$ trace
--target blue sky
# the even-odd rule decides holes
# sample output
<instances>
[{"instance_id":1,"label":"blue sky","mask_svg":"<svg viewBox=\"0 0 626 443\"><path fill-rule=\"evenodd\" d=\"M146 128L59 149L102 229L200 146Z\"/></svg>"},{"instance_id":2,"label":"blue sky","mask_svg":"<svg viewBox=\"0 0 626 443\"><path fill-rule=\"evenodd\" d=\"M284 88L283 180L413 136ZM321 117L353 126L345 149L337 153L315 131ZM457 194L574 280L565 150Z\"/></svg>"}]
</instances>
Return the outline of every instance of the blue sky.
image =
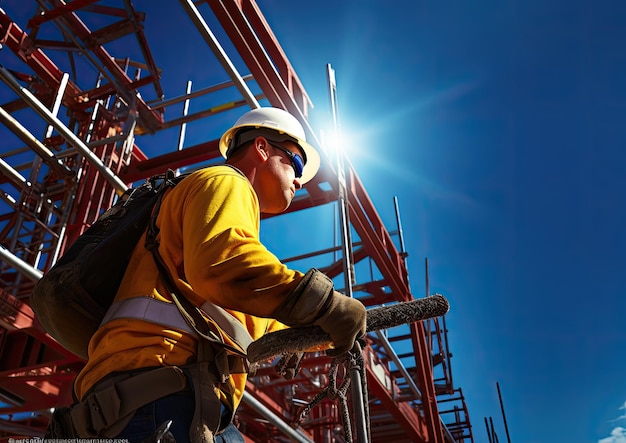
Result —
<instances>
[{"instance_id":1,"label":"blue sky","mask_svg":"<svg viewBox=\"0 0 626 443\"><path fill-rule=\"evenodd\" d=\"M429 258L431 291L446 295L452 306L447 318L455 384L463 389L477 442L487 442L484 417L494 417L500 441L505 441L496 388L500 383L513 443L594 442L609 443L626 442L625 322L626 214L624 207L626 144L626 4L621 1L407 1L386 2L370 0L288 2L284 0L257 0L316 107L310 115L314 128L328 127L329 110L325 66L330 62L337 73L339 107L346 152L390 231L394 229L393 196L399 197L413 293L420 298L424 293L424 257ZM189 78L199 87L215 83L210 69L172 71L171 65L185 66L203 61L199 42L182 41L172 24L188 21L175 1L174 11L151 13L150 2L136 0L137 11L147 11L146 31L150 42L159 35L163 43L156 57L168 97L182 94ZM269 242L284 257L312 251L302 239L301 224L281 228L281 238L273 238L274 220L263 226ZM328 247L333 227L320 223L315 229L305 228L306 237L322 238L320 247ZM175 143L176 133L157 142L147 137L138 142L143 150L156 152L161 143ZM206 127L189 127L189 144L207 139ZM0 2L16 16L24 7L20 1ZM223 120L224 130L235 116Z\"/></svg>"},{"instance_id":2,"label":"blue sky","mask_svg":"<svg viewBox=\"0 0 626 443\"><path fill-rule=\"evenodd\" d=\"M341 120L350 158L390 230L394 227L392 197L399 196L413 290L417 297L424 293L423 257L429 257L431 290L447 295L452 306L447 318L455 384L463 388L477 441L487 441L483 417L493 416L500 441L505 441L495 382L500 382L512 442L626 442L624 351L626 345L625 296L626 212L624 208L626 118L626 4L618 1L512 1L440 2L402 1L387 3L372 0L299 2L297 7L278 0L258 1L265 15L321 114L328 108L324 67L329 62L336 69Z\"/></svg>"}]
</instances>

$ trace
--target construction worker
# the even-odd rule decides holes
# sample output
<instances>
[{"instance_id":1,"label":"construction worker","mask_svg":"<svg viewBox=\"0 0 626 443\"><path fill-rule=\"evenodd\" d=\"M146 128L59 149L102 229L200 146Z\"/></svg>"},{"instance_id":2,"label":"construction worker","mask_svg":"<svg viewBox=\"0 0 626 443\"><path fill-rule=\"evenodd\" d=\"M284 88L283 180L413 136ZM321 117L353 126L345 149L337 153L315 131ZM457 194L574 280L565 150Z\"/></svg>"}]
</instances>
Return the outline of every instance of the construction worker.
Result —
<instances>
[{"instance_id":1,"label":"construction worker","mask_svg":"<svg viewBox=\"0 0 626 443\"><path fill-rule=\"evenodd\" d=\"M114 437L135 442L166 441L186 442L245 441L231 421L243 395L247 376L244 359L245 347L236 337L242 328L253 341L269 332L287 327L318 325L332 337L329 353L338 355L351 349L356 339L365 334L366 310L360 302L334 291L332 281L314 268L305 274L288 268L263 246L259 238L260 213L279 214L288 208L296 191L316 174L320 163L319 153L306 141L304 130L296 118L278 108L257 108L246 113L220 138L219 147L227 162L223 165L208 167L192 173L164 196L156 221L159 260L140 242L135 249L113 305L90 343L88 362L75 381L75 393L79 401L70 411L76 437ZM216 306L225 310L201 317L205 332L189 326L173 301L172 292L208 312ZM163 273L171 275L169 286ZM309 227L297 226L304 234Z\"/></svg>"}]
</instances>

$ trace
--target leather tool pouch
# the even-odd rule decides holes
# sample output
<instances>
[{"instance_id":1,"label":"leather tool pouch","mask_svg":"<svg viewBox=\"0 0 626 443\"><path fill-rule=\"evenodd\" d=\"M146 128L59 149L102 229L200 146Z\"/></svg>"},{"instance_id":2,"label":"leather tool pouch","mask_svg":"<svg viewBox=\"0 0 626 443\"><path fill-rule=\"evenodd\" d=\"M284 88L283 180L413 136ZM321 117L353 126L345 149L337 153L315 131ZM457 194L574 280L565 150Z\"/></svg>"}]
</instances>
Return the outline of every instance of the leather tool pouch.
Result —
<instances>
[{"instance_id":1,"label":"leather tool pouch","mask_svg":"<svg viewBox=\"0 0 626 443\"><path fill-rule=\"evenodd\" d=\"M222 417L222 403L219 393L223 393L231 404L233 391L229 376L230 376L227 354L224 349L217 349L212 343L201 339L198 343L198 361L185 367L192 379L196 404L190 431L190 440L194 442L208 443L213 441L213 436L222 432L232 421L234 414L231 410L229 417Z\"/></svg>"},{"instance_id":2,"label":"leather tool pouch","mask_svg":"<svg viewBox=\"0 0 626 443\"><path fill-rule=\"evenodd\" d=\"M66 407L59 408L56 408L50 420L43 439L73 438L78 437L73 426L70 413L70 408Z\"/></svg>"}]
</instances>

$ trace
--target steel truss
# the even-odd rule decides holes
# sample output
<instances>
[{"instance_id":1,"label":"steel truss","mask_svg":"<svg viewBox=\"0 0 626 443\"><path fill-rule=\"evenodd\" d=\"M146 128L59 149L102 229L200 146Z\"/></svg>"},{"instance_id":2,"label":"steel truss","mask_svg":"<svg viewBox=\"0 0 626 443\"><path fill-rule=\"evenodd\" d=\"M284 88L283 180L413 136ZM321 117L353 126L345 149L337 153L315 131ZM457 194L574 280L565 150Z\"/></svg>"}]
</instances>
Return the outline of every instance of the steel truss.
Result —
<instances>
[{"instance_id":1,"label":"steel truss","mask_svg":"<svg viewBox=\"0 0 626 443\"><path fill-rule=\"evenodd\" d=\"M187 1L151 9L185 22L172 22L176 32L190 33L197 56L206 58L207 79L212 82L192 89L191 81L182 95L167 89L161 81L167 73L152 54L148 33L149 14L138 11L129 0L103 2L95 0L37 0L36 4L0 10L0 79L0 112L2 143L0 166L0 436L40 436L53 408L71 403L72 381L85 362L63 349L43 331L27 302L33 285L122 189L165 169L194 168L218 161L217 138L244 108L263 103L289 110L302 122L312 143L323 148L307 120L313 104L257 4L252 0L208 0L204 3ZM373 442L474 442L462 390L453 387L445 323L444 317L369 336L365 354ZM312 353L304 359L297 378L287 381L277 375L269 364L262 366L251 379L236 421L249 441L342 441L337 405L323 401L299 427L295 425L300 405L311 400L328 381L329 357ZM399 252L352 166L346 161L345 172L353 258L359 278L351 290L367 306L411 300L405 251ZM338 200L337 172L329 158L323 157L321 172L298 193L288 213L274 218L282 221L301 211L324 211ZM285 259L297 266L314 264L337 282L344 272L337 246ZM175 75L192 76L181 62ZM186 48L170 47L171 53Z\"/></svg>"}]
</instances>

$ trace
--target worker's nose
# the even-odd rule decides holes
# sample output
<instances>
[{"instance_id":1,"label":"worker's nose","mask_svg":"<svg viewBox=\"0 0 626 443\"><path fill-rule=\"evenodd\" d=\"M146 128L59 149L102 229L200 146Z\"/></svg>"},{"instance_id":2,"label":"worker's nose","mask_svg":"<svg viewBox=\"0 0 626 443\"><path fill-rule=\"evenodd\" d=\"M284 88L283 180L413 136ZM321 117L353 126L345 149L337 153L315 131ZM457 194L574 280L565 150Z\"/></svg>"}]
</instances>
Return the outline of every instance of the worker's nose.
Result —
<instances>
[{"instance_id":1,"label":"worker's nose","mask_svg":"<svg viewBox=\"0 0 626 443\"><path fill-rule=\"evenodd\" d=\"M298 190L302 188L302 185L298 178L296 178L295 180L294 178L294 183L296 190Z\"/></svg>"}]
</instances>

